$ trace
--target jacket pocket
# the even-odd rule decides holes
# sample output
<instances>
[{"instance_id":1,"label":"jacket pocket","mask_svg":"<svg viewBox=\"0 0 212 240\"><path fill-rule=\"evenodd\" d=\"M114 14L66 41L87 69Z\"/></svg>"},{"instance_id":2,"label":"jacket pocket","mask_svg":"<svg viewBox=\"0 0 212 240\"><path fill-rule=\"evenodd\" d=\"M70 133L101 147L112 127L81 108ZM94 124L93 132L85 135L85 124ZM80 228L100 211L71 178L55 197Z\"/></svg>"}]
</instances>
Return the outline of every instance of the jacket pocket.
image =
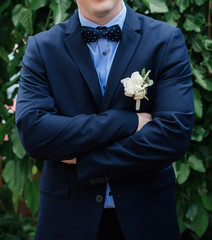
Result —
<instances>
[{"instance_id":1,"label":"jacket pocket","mask_svg":"<svg viewBox=\"0 0 212 240\"><path fill-rule=\"evenodd\" d=\"M40 183L40 187L39 188L41 192L58 197L66 199L69 197L69 193L70 189L69 185L53 182L49 181L45 179L41 179Z\"/></svg>"},{"instance_id":2,"label":"jacket pocket","mask_svg":"<svg viewBox=\"0 0 212 240\"><path fill-rule=\"evenodd\" d=\"M172 165L169 165L169 166L161 170L153 175L152 176L150 180L150 186L152 190L152 191L156 191L160 189L164 188L174 183L175 183L176 177L174 171L174 169Z\"/></svg>"}]
</instances>

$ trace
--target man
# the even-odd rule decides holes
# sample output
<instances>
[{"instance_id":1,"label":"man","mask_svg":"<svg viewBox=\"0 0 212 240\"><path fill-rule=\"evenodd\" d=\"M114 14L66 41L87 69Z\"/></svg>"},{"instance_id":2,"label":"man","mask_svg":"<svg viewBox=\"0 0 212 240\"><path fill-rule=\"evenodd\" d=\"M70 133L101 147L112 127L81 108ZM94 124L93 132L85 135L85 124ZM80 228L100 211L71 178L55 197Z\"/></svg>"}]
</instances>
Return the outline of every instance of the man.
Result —
<instances>
[{"instance_id":1,"label":"man","mask_svg":"<svg viewBox=\"0 0 212 240\"><path fill-rule=\"evenodd\" d=\"M40 205L36 235L35 239L44 240L90 240L99 239L156 240L179 240L180 236L176 213L175 178L172 163L182 157L186 151L190 140L193 118L193 105L191 73L187 51L181 31L166 24L136 13L121 0L77 0L78 10L69 20L33 37L29 38L28 45L23 61L16 113L16 121L22 143L30 156L45 161L40 184ZM147 96L149 100L142 99L140 111L135 112L135 99L125 96L121 79L128 77L135 71L140 71L144 68L151 71L150 78L155 82L148 90ZM112 35L117 37L111 40Z\"/></svg>"}]
</instances>

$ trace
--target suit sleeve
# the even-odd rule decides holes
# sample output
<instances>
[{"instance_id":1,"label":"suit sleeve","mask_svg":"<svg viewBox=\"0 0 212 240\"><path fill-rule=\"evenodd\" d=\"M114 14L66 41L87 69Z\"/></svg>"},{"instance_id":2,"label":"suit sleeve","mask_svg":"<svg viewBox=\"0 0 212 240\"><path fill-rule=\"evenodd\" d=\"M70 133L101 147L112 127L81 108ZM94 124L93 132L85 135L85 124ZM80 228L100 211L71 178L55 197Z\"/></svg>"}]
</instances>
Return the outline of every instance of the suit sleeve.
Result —
<instances>
[{"instance_id":1,"label":"suit sleeve","mask_svg":"<svg viewBox=\"0 0 212 240\"><path fill-rule=\"evenodd\" d=\"M183 35L179 29L175 29L171 35L164 52L160 68L159 76L156 85L155 95L153 100L154 104L152 113L153 120L145 125L141 130L126 138L91 152L87 155L81 156L78 160L77 168L79 178L84 185L89 184L90 179L103 177L107 176L107 179L112 180L131 175L142 174L148 174L148 172L154 171L162 168L181 158L185 153L189 145L192 129L194 112L192 86L190 64Z\"/></svg>"},{"instance_id":2,"label":"suit sleeve","mask_svg":"<svg viewBox=\"0 0 212 240\"><path fill-rule=\"evenodd\" d=\"M45 66L39 53L35 39L31 36L22 63L21 78L20 80L16 111L16 123L21 141L27 153L32 157L36 159L47 160L57 160L70 159L76 157L88 151L91 151L110 142L126 137L135 132L138 125L138 119L136 114L128 111L116 110L109 110L97 115L93 114L89 115L83 114L71 117L63 116L58 115L54 99L51 95L51 92L45 70Z\"/></svg>"}]
</instances>

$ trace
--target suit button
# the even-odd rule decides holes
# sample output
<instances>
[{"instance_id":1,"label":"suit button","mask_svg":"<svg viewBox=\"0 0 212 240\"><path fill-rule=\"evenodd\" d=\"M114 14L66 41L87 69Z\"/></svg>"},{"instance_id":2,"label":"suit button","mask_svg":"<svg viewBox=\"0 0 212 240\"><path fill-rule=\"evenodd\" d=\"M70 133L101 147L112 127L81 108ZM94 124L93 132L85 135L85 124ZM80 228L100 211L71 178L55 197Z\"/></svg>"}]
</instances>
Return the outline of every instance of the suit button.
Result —
<instances>
[{"instance_id":1,"label":"suit button","mask_svg":"<svg viewBox=\"0 0 212 240\"><path fill-rule=\"evenodd\" d=\"M101 178L95 178L95 181L97 184L101 182L100 179Z\"/></svg>"},{"instance_id":2,"label":"suit button","mask_svg":"<svg viewBox=\"0 0 212 240\"><path fill-rule=\"evenodd\" d=\"M95 184L95 179L90 179L90 184Z\"/></svg>"},{"instance_id":3,"label":"suit button","mask_svg":"<svg viewBox=\"0 0 212 240\"><path fill-rule=\"evenodd\" d=\"M103 177L101 177L100 180L101 183L104 183L105 181Z\"/></svg>"},{"instance_id":4,"label":"suit button","mask_svg":"<svg viewBox=\"0 0 212 240\"><path fill-rule=\"evenodd\" d=\"M97 195L96 196L96 201L97 203L101 203L103 200L103 196L99 194Z\"/></svg>"},{"instance_id":5,"label":"suit button","mask_svg":"<svg viewBox=\"0 0 212 240\"><path fill-rule=\"evenodd\" d=\"M104 178L105 182L108 182L109 181L109 177L105 176Z\"/></svg>"}]
</instances>

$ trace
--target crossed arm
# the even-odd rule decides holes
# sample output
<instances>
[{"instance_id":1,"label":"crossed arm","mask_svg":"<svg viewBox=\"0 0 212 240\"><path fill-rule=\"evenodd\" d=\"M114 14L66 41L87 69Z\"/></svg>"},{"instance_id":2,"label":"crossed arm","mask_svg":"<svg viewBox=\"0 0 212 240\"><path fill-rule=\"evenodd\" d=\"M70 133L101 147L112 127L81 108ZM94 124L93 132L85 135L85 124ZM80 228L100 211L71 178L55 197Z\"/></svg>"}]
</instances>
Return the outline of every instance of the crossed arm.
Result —
<instances>
[{"instance_id":1,"label":"crossed arm","mask_svg":"<svg viewBox=\"0 0 212 240\"><path fill-rule=\"evenodd\" d=\"M137 113L138 119L138 126L136 132L140 131L144 125L151 121L152 119L152 115L148 113ZM70 164L76 164L77 162L77 158L73 158L75 159L66 160L62 160L63 163Z\"/></svg>"}]
</instances>

